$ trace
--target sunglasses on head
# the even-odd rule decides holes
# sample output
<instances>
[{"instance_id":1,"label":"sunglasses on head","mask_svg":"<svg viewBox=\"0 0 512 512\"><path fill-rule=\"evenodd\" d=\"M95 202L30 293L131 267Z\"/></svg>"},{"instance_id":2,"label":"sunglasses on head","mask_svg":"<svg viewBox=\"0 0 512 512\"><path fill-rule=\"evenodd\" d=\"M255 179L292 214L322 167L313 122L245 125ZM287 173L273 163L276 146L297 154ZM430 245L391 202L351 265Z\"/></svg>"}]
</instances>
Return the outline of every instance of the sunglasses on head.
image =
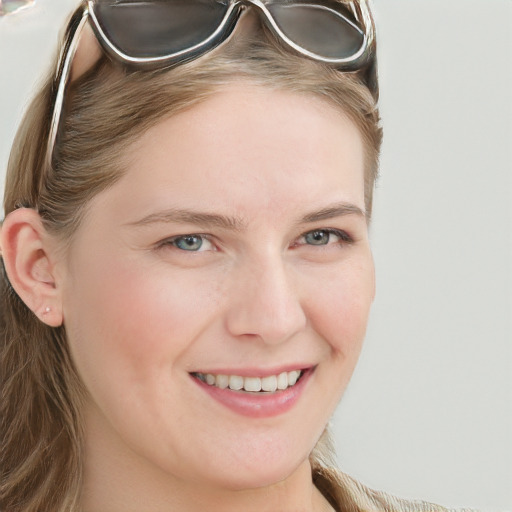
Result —
<instances>
[{"instance_id":1,"label":"sunglasses on head","mask_svg":"<svg viewBox=\"0 0 512 512\"><path fill-rule=\"evenodd\" d=\"M101 46L110 57L131 68L152 69L169 67L197 58L228 40L243 12L249 7L254 8L270 31L292 52L311 59L322 62L342 71L355 71L367 66L372 70L367 84L372 93L377 96L375 69L373 21L366 0L355 2L342 2L334 0L87 0L74 15L69 24L56 78L56 92L48 142L47 158L50 167L63 108L65 88L69 78L72 62L84 24L89 22Z\"/></svg>"}]
</instances>

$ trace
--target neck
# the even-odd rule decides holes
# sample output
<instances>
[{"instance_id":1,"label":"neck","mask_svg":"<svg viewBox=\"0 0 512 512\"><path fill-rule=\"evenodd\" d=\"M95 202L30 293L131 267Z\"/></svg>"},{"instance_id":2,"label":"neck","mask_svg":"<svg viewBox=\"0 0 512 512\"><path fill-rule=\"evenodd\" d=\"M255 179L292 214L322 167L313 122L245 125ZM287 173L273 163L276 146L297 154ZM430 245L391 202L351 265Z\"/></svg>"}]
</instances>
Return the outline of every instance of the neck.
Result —
<instances>
[{"instance_id":1,"label":"neck","mask_svg":"<svg viewBox=\"0 0 512 512\"><path fill-rule=\"evenodd\" d=\"M325 499L313 484L309 460L304 460L291 474L281 481L264 487L251 489L234 489L201 481L185 480L178 475L165 472L131 450L119 440L96 435L93 426L89 423L86 436L85 449L84 480L82 495L82 512L140 512L141 510L155 512L182 511L193 512L207 510L211 512L238 512L242 510L249 512L320 512L333 510Z\"/></svg>"}]
</instances>

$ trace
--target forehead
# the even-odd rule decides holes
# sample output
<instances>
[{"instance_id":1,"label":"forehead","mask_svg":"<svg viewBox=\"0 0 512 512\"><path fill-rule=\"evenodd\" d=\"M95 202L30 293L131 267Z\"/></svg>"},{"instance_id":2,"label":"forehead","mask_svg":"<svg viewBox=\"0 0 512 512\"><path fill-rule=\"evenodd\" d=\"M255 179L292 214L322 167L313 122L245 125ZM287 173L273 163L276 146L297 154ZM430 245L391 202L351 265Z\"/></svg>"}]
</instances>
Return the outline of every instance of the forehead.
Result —
<instances>
[{"instance_id":1,"label":"forehead","mask_svg":"<svg viewBox=\"0 0 512 512\"><path fill-rule=\"evenodd\" d=\"M126 173L115 187L142 199L145 195L148 209L151 203L193 201L219 208L229 203L232 208L243 209L256 202L260 207L275 204L294 206L297 202L327 200L330 194L333 201L349 201L364 209L363 170L364 166L363 145L359 130L349 118L328 102L312 96L240 82L226 86L207 99L189 109L157 123L134 142L122 159Z\"/></svg>"}]
</instances>

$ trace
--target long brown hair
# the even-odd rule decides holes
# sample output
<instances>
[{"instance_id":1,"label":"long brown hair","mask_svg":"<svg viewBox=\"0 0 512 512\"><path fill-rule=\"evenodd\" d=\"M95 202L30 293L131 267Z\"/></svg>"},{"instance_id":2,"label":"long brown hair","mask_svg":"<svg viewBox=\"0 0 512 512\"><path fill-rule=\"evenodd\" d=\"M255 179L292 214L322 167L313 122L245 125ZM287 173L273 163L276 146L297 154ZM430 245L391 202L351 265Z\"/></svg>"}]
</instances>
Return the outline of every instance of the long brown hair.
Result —
<instances>
[{"instance_id":1,"label":"long brown hair","mask_svg":"<svg viewBox=\"0 0 512 512\"><path fill-rule=\"evenodd\" d=\"M40 214L46 229L65 244L71 239L90 199L116 181L122 173L119 156L130 143L158 121L190 107L207 98L228 83L243 80L264 86L322 98L349 116L360 129L366 148L365 198L367 213L371 212L373 188L377 173L381 134L378 111L375 99L356 73L341 73L318 63L289 54L261 28L249 37L238 34L227 45L197 60L167 71L142 72L126 70L104 57L88 72L69 87L66 103L64 124L52 168L47 167L44 159L51 109L53 80L47 80L30 105L18 131L9 162L4 203L6 215L20 206L36 209ZM1 476L0 499L2 511L69 511L80 510L82 426L80 416L80 406L84 391L68 350L65 327L51 328L40 321L16 295L1 264L0 286L1 414ZM312 455L313 466L323 463L320 444Z\"/></svg>"}]
</instances>

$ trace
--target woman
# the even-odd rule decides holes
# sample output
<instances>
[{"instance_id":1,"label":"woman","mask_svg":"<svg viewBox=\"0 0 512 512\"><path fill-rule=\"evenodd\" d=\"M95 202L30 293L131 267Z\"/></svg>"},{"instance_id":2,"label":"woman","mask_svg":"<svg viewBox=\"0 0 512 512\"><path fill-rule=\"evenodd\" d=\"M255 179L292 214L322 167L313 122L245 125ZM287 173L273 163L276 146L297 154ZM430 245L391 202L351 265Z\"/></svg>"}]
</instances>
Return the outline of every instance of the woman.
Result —
<instances>
[{"instance_id":1,"label":"woman","mask_svg":"<svg viewBox=\"0 0 512 512\"><path fill-rule=\"evenodd\" d=\"M141 3L88 2L74 17L57 80L49 80L36 97L17 137L9 167L1 245L6 273L2 283L4 397L2 403L3 478L2 507L6 510L305 510L443 510L436 506L402 501L369 490L329 467L325 427L356 365L374 292L374 270L367 236L380 141L372 23L364 2L348 5L330 2L282 4L187 2L184 12L176 2ZM183 22L182 39L155 37L156 27L170 19ZM220 35L218 41L195 47L206 36L191 31L188 16L192 7L203 32ZM319 30L309 39L312 16ZM337 47L325 46L333 40L344 42ZM152 59L165 53L163 64Z\"/></svg>"}]
</instances>

